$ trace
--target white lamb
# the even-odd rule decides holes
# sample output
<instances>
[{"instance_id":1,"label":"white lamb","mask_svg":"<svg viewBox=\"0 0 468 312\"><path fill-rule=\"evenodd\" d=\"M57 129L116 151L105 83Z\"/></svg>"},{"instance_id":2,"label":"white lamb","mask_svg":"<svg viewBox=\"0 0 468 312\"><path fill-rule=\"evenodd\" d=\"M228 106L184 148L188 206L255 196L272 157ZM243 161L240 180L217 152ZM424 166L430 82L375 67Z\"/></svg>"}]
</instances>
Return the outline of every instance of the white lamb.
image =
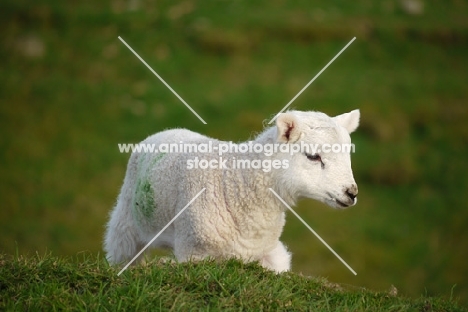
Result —
<instances>
[{"instance_id":1,"label":"white lamb","mask_svg":"<svg viewBox=\"0 0 468 312\"><path fill-rule=\"evenodd\" d=\"M210 141L214 148L212 153L132 153L121 191L107 227L104 247L108 261L113 264L128 262L202 189L207 188L153 243L152 247L170 247L178 261L200 260L207 257L221 259L234 257L247 261L258 261L263 267L279 272L290 270L291 255L279 239L285 223L285 205L268 190L272 188L291 207L302 197L316 199L336 208L345 208L355 204L358 191L352 172L349 152L287 153L276 151L269 157L262 153L226 153L221 156L228 160L225 168L202 169L187 165L195 159L218 160L219 156L216 146L225 143L184 129L173 129L154 134L142 142L158 145L165 143L186 143L205 144ZM283 143L288 144L318 144L321 148L328 144L351 144L350 135L359 125L360 110L355 110L332 118L320 112L309 112L291 111L278 115L275 126L268 128L255 138L254 143L267 144ZM278 160L279 169L264 170L260 169L241 169L233 167L233 158L248 160Z\"/></svg>"}]
</instances>

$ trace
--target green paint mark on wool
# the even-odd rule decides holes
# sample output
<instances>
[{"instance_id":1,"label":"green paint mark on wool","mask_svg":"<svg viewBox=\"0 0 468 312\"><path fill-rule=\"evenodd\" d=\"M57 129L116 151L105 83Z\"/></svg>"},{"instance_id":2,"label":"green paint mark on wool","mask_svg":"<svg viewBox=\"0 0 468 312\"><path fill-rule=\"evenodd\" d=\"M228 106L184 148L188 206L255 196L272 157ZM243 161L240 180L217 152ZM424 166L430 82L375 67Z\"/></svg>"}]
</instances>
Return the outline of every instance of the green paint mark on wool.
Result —
<instances>
[{"instance_id":1,"label":"green paint mark on wool","mask_svg":"<svg viewBox=\"0 0 468 312\"><path fill-rule=\"evenodd\" d=\"M145 178L144 180L140 180L136 188L134 208L136 209L141 217L137 219L143 218L149 220L151 217L156 205L155 204L154 193L149 180Z\"/></svg>"},{"instance_id":2,"label":"green paint mark on wool","mask_svg":"<svg viewBox=\"0 0 468 312\"><path fill-rule=\"evenodd\" d=\"M150 179L152 170L159 160L161 160L166 153L162 153L157 155L151 160L150 165L142 166L146 155L141 157L139 162L138 169L138 176L135 191L133 206L133 215L140 226L143 220L151 221L154 211L156 208L156 204L154 196L154 191L152 187Z\"/></svg>"},{"instance_id":3,"label":"green paint mark on wool","mask_svg":"<svg viewBox=\"0 0 468 312\"><path fill-rule=\"evenodd\" d=\"M152 167L155 167L153 166L167 154L165 153L160 153L152 160L151 167L152 170Z\"/></svg>"}]
</instances>

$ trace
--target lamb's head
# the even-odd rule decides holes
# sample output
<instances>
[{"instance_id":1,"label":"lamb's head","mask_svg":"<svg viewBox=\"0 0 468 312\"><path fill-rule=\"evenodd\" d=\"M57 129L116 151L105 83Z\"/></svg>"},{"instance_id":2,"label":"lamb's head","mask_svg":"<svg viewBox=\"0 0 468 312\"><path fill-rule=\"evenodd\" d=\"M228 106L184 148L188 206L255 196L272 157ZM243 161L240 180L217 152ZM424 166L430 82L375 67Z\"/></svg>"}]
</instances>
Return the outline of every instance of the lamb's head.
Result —
<instances>
[{"instance_id":1,"label":"lamb's head","mask_svg":"<svg viewBox=\"0 0 468 312\"><path fill-rule=\"evenodd\" d=\"M281 177L283 185L295 193L293 197L306 197L318 200L336 208L344 208L354 205L357 201L358 188L353 176L351 166L350 153L353 149L351 143L350 134L358 127L360 115L359 109L332 118L320 112L308 112L290 111L279 115L276 120L277 141L281 143L293 144L301 146L301 151L286 156L289 160L289 168L282 172Z\"/></svg>"}]
</instances>

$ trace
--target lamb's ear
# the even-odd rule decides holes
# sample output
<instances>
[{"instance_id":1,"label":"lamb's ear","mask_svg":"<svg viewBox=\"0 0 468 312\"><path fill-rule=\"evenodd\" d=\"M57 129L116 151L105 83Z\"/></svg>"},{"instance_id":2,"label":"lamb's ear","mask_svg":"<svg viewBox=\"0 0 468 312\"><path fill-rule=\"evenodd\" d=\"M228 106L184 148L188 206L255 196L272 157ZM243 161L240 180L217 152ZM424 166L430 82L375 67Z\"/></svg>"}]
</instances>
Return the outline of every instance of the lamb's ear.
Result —
<instances>
[{"instance_id":1,"label":"lamb's ear","mask_svg":"<svg viewBox=\"0 0 468 312\"><path fill-rule=\"evenodd\" d=\"M277 130L278 137L277 138L278 142L287 143L291 143L295 142L300 139L301 135L298 118L291 113L280 113L276 120Z\"/></svg>"},{"instance_id":2,"label":"lamb's ear","mask_svg":"<svg viewBox=\"0 0 468 312\"><path fill-rule=\"evenodd\" d=\"M343 127L350 133L354 132L357 128L359 124L360 114L359 108L348 113L346 113L333 117L336 123Z\"/></svg>"}]
</instances>

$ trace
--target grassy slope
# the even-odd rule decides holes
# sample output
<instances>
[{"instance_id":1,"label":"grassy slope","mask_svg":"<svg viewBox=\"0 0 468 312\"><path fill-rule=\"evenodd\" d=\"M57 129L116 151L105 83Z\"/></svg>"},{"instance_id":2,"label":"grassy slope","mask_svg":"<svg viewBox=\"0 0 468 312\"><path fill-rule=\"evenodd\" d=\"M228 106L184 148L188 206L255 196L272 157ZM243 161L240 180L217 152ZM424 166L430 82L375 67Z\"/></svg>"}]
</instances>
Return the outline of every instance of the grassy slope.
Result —
<instances>
[{"instance_id":1,"label":"grassy slope","mask_svg":"<svg viewBox=\"0 0 468 312\"><path fill-rule=\"evenodd\" d=\"M293 271L316 276L326 276L333 281L385 290L393 284L403 292L417 297L424 292L449 296L455 283L454 295L468 303L467 230L468 213L463 195L468 187L468 131L466 101L468 27L465 13L468 7L464 1L441 1L427 4L423 16L405 15L397 1L372 2L368 1L338 1L326 5L319 1L234 1L228 5L223 1L207 1L201 6L192 1L141 1L139 10L127 11L126 1L82 1L74 3L49 0L36 5L20 1L2 1L0 24L3 33L0 49L0 199L0 250L12 253L18 245L20 252L53 250L56 254L71 255L82 250L100 252L102 234L108 211L115 199L123 177L128 156L117 153L117 143L139 141L147 135L169 127L184 127L226 140L243 140L262 128L262 121L280 109L355 35L358 40L293 104L296 109L314 109L333 114L359 107L362 113L362 126L354 137L358 152L353 157L353 166L360 189L359 205L351 210L336 212L312 201L305 201L296 209L359 274L353 277L293 216L289 216L283 239L294 253ZM209 124L204 127L116 38L120 35L135 48L197 111ZM44 51L37 57L30 49L35 40L43 44Z\"/></svg>"},{"instance_id":2,"label":"grassy slope","mask_svg":"<svg viewBox=\"0 0 468 312\"><path fill-rule=\"evenodd\" d=\"M21 311L28 310L63 310L123 311L162 310L181 311L198 310L248 311L269 310L311 311L465 311L457 302L428 297L414 299L398 296L395 289L385 292L377 292L333 284L322 278L310 278L293 273L277 275L254 264L245 264L232 260L220 263L208 261L197 264L177 264L169 262L154 262L142 267L134 267L126 271L119 277L116 270L110 267L102 259L84 254L76 259L57 258L50 255L31 257L13 257L0 254L0 309Z\"/></svg>"}]
</instances>

